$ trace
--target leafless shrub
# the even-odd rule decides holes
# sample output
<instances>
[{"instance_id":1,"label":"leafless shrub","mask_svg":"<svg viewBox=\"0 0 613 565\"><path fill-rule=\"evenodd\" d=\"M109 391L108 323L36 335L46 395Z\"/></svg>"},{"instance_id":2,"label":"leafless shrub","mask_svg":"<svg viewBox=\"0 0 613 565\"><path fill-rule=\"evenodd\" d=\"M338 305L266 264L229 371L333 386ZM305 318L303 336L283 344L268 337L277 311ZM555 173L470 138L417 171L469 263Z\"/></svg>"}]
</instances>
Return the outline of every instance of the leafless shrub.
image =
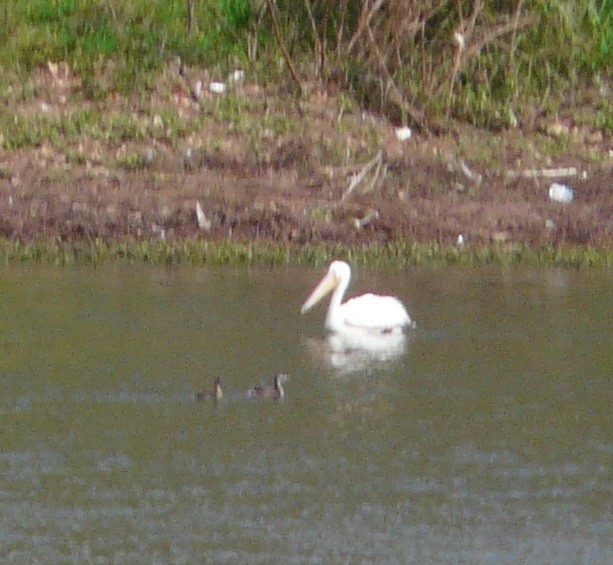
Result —
<instances>
[{"instance_id":1,"label":"leafless shrub","mask_svg":"<svg viewBox=\"0 0 613 565\"><path fill-rule=\"evenodd\" d=\"M486 52L495 52L498 60L506 62L506 67L513 67L517 34L533 20L525 13L523 0L517 2L505 1L493 5L481 0L308 0L303 0L301 4L292 2L294 19L303 18L309 25L315 72L323 79L340 74L352 87L357 95L393 119L425 127L436 122L450 110L456 96L459 76L479 71L478 59ZM284 36L280 31L289 29L280 24L275 27L280 45L293 44L301 38ZM271 13L288 16L289 2L284 12L281 1L267 0ZM284 53L295 81L303 85L289 52Z\"/></svg>"}]
</instances>

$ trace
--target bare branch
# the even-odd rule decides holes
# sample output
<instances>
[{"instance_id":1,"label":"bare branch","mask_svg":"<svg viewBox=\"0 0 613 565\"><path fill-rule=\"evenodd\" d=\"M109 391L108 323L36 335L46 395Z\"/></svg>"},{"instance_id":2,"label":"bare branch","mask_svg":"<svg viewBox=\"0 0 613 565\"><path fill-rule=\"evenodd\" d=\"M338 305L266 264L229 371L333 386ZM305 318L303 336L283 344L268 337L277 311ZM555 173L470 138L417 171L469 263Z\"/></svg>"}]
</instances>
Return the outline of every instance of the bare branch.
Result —
<instances>
[{"instance_id":1,"label":"bare branch","mask_svg":"<svg viewBox=\"0 0 613 565\"><path fill-rule=\"evenodd\" d=\"M519 30L526 27L534 22L534 18L530 17L526 17L521 20L515 19L513 21L501 24L483 37L480 41L475 43L465 50L463 60L465 62L480 54L481 50L486 46L498 38L512 31L515 33Z\"/></svg>"},{"instance_id":2,"label":"bare branch","mask_svg":"<svg viewBox=\"0 0 613 565\"><path fill-rule=\"evenodd\" d=\"M400 90L395 83L385 63L385 60L378 47L375 39L369 27L368 32L371 45L376 55L380 71L386 80L390 90L389 98L393 102L404 112L406 112L417 125L422 126L424 125L424 115L422 111L415 108L408 103Z\"/></svg>"},{"instance_id":3,"label":"bare branch","mask_svg":"<svg viewBox=\"0 0 613 565\"><path fill-rule=\"evenodd\" d=\"M517 33L517 31L533 23L534 19L531 17L527 17L520 20L515 17L512 21L500 24L485 35L478 41L466 47L458 48L449 85L449 95L448 102L449 102L455 81L460 69L466 65L471 60L480 54L483 48L492 43L500 37L510 32ZM436 90L433 96L437 97L445 86L446 82L442 82Z\"/></svg>"},{"instance_id":4,"label":"bare branch","mask_svg":"<svg viewBox=\"0 0 613 565\"><path fill-rule=\"evenodd\" d=\"M360 171L352 176L348 187L342 196L341 203L345 201L355 189L364 179L373 167L377 167L376 173L373 182L370 186L371 189L378 176L383 159L383 153L381 149L375 156L375 157L366 163Z\"/></svg>"},{"instance_id":5,"label":"bare branch","mask_svg":"<svg viewBox=\"0 0 613 565\"><path fill-rule=\"evenodd\" d=\"M299 88L301 93L304 92L304 87L293 62L285 44L278 19L277 15L276 0L267 0L268 7L270 12L273 25L273 29L278 43L292 76Z\"/></svg>"},{"instance_id":6,"label":"bare branch","mask_svg":"<svg viewBox=\"0 0 613 565\"><path fill-rule=\"evenodd\" d=\"M514 26L511 38L510 45L510 49L508 67L509 71L513 71L515 54L516 44L516 38L518 29L519 19L523 3L523 0L519 0L514 16Z\"/></svg>"},{"instance_id":7,"label":"bare branch","mask_svg":"<svg viewBox=\"0 0 613 565\"><path fill-rule=\"evenodd\" d=\"M316 58L320 63L323 58L323 54L324 46L320 37L315 20L313 13L311 4L311 0L304 0L305 7L307 11L311 25L313 37Z\"/></svg>"},{"instance_id":8,"label":"bare branch","mask_svg":"<svg viewBox=\"0 0 613 565\"><path fill-rule=\"evenodd\" d=\"M360 17L360 22L357 30L350 41L347 49L347 53L350 53L355 45L355 44L364 31L367 29L372 18L375 13L381 6L385 0L376 0L370 11L366 13L367 2L364 3L361 16Z\"/></svg>"},{"instance_id":9,"label":"bare branch","mask_svg":"<svg viewBox=\"0 0 613 565\"><path fill-rule=\"evenodd\" d=\"M195 0L187 0L188 14L188 34L193 35L197 28L197 24L195 14Z\"/></svg>"},{"instance_id":10,"label":"bare branch","mask_svg":"<svg viewBox=\"0 0 613 565\"><path fill-rule=\"evenodd\" d=\"M341 15L341 19L338 27L337 36L337 56L340 57L341 53L341 47L344 33L345 23L347 12L348 0L342 0L342 4L340 9Z\"/></svg>"}]
</instances>

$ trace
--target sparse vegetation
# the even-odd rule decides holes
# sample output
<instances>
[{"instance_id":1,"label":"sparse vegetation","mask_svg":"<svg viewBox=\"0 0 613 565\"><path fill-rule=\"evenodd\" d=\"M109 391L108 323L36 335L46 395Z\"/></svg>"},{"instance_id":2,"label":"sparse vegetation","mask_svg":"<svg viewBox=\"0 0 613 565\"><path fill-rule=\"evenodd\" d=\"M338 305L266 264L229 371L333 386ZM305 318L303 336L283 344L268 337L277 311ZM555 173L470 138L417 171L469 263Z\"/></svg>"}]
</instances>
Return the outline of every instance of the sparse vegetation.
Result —
<instances>
[{"instance_id":1,"label":"sparse vegetation","mask_svg":"<svg viewBox=\"0 0 613 565\"><path fill-rule=\"evenodd\" d=\"M598 180L583 194L597 195L602 206L584 197L574 208L542 207L547 188L536 176L524 187L522 172L565 165L570 155L579 173L607 175L613 119L611 101L612 3L598 0L542 0L494 3L482 0L374 1L282 0L133 0L24 0L0 5L0 237L6 262L24 259L99 263L111 258L157 262L296 262L357 253L357 261L377 261L467 263L524 261L563 264L610 264L611 227L607 215L608 198ZM402 123L411 125L414 137L404 145L396 140L393 127ZM194 216L196 199L204 206L211 230L199 228ZM367 171L361 186L347 198L352 181ZM239 67L247 76L232 83L231 72ZM471 243L466 247L452 245L461 234Z\"/></svg>"},{"instance_id":2,"label":"sparse vegetation","mask_svg":"<svg viewBox=\"0 0 613 565\"><path fill-rule=\"evenodd\" d=\"M613 47L613 11L609 0L545 0L493 3L480 0L428 0L391 0L387 2L307 0L302 1L210 0L176 2L164 0L121 2L114 0L27 0L5 3L0 11L0 61L6 98L8 81L24 97L31 90L22 85L36 69L62 60L79 76L82 95L95 100L114 92L132 95L153 91L160 72L177 56L185 66L204 67L224 77L236 65L246 68L261 83L276 82L289 66L302 86L315 78L339 86L364 107L371 107L397 121L444 126L448 116L491 127L507 127L527 118L528 106L545 110L555 104L579 102L585 89L610 88ZM610 127L611 108L604 108L598 117L601 127ZM285 51L286 65L279 65L281 46ZM278 26L276 41L271 30Z\"/></svg>"}]
</instances>

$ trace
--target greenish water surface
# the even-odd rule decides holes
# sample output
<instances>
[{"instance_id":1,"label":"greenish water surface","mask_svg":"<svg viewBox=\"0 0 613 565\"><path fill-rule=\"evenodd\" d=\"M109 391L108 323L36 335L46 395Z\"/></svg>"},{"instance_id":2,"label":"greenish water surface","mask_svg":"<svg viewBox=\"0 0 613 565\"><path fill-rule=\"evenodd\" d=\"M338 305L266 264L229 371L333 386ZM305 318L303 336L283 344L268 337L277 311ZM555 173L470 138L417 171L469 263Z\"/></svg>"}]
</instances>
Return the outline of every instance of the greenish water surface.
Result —
<instances>
[{"instance_id":1,"label":"greenish water surface","mask_svg":"<svg viewBox=\"0 0 613 565\"><path fill-rule=\"evenodd\" d=\"M608 272L482 268L415 269L400 273L360 270L349 294L374 290L401 298L419 326L403 339L366 350L323 333L324 306L301 317L298 308L324 272L310 268L157 268L141 266L57 269L33 266L0 271L0 384L0 560L4 562L118 562L198 563L351 562L609 563L613 561L612 474L613 276ZM256 401L245 394L250 386L269 382L277 371L290 373L283 402ZM211 389L214 376L223 378L225 398L218 403L195 403L194 392Z\"/></svg>"}]
</instances>

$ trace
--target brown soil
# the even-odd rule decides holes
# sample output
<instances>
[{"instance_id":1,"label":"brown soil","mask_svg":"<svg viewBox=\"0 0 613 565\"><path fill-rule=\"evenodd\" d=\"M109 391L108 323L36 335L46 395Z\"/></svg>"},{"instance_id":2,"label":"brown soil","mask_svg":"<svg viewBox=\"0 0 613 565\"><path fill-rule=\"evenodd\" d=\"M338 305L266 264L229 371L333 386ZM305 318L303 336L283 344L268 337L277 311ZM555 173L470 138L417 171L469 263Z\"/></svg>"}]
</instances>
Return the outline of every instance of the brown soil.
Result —
<instances>
[{"instance_id":1,"label":"brown soil","mask_svg":"<svg viewBox=\"0 0 613 565\"><path fill-rule=\"evenodd\" d=\"M355 244L407 240L411 242L455 244L460 234L467 243L496 242L526 243L535 246L573 244L610 247L613 241L612 144L601 132L586 131L563 119L548 134L543 127L527 133L519 129L493 134L465 126L443 137L415 133L409 141L398 142L393 126L368 116L345 115L344 143L353 150L348 166L334 166L325 149L338 130L338 109L333 101L321 98L287 112L290 119L304 119L306 124L299 135L274 136L256 155L238 133L219 123L201 136L223 140L222 150L189 139L170 147L150 139L126 148L145 157L137 171L111 164L125 147L108 147L95 143L77 150L83 159L68 159L67 152L45 143L32 149L0 153L0 236L26 242L48 237L66 240L97 238L113 240L131 238L176 240L199 239L317 244L324 242ZM552 202L547 194L552 181L572 186L576 196L570 204ZM382 151L378 177L374 180L376 165L349 194L350 181L377 153L377 147ZM578 174L560 178L540 177L542 170L575 167ZM554 145L562 136L565 150L552 157L537 148L546 142ZM376 145L366 139L365 123L377 135ZM206 217L199 228L195 203L199 202Z\"/></svg>"}]
</instances>

